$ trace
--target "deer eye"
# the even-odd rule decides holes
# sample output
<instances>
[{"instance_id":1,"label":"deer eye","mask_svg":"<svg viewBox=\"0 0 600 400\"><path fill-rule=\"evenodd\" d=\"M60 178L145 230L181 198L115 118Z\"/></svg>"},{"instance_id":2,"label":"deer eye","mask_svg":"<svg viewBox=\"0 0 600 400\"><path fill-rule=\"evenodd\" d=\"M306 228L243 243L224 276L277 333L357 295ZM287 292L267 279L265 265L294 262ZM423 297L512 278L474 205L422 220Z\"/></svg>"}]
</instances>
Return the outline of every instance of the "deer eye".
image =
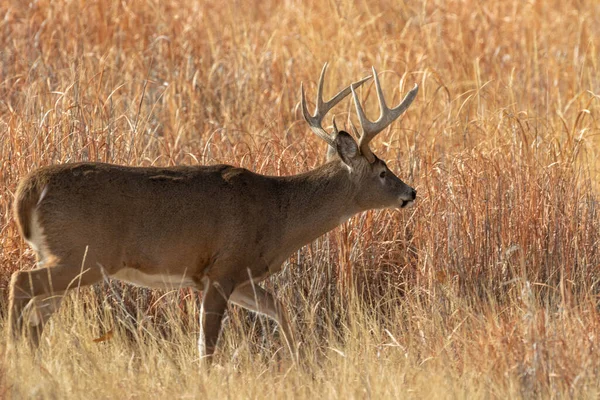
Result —
<instances>
[{"instance_id":1,"label":"deer eye","mask_svg":"<svg viewBox=\"0 0 600 400\"><path fill-rule=\"evenodd\" d=\"M379 176L380 176L380 178L384 179L386 176L386 171L382 171Z\"/></svg>"}]
</instances>

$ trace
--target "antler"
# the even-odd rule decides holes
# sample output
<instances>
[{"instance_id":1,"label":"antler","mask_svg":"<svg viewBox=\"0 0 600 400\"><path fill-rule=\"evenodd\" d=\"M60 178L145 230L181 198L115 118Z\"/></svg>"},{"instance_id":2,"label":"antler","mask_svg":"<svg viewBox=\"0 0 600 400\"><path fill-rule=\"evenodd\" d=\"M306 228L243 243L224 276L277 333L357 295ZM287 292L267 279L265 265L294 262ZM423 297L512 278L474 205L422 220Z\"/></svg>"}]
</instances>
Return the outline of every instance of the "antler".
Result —
<instances>
[{"instance_id":1,"label":"antler","mask_svg":"<svg viewBox=\"0 0 600 400\"><path fill-rule=\"evenodd\" d=\"M314 133L329 144L330 146L335 147L333 137L325 131L321 124L324 117L329 111L332 108L343 99L350 94L352 85L356 88L358 87L371 78L371 76L366 77L345 88L338 93L327 102L323 102L323 86L324 78L328 63L325 63L322 70L318 84L317 97L315 109L315 114L311 116L307 109L304 89L303 88L303 84L301 84L301 100L302 110L304 118ZM334 121L334 130L337 131Z\"/></svg>"},{"instance_id":2,"label":"antler","mask_svg":"<svg viewBox=\"0 0 600 400\"><path fill-rule=\"evenodd\" d=\"M366 117L355 90L359 85L352 84L350 88L352 92L354 101L362 130L362 134L360 135L359 146L361 154L365 156L370 163L375 162L375 157L369 147L370 141L380 132L405 112L415 98L418 91L418 86L416 83L414 88L410 90L400 104L395 108L391 109L387 107L376 71L373 66L372 70L381 111L379 119L374 122L369 121ZM359 82L362 84L364 80Z\"/></svg>"}]
</instances>

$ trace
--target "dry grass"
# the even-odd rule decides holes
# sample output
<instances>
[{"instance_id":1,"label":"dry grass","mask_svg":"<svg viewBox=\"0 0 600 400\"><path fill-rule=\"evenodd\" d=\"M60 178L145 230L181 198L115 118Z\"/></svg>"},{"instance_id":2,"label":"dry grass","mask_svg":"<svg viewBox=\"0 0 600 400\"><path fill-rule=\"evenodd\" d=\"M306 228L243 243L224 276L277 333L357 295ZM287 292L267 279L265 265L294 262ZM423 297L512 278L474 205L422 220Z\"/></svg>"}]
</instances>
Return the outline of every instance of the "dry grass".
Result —
<instances>
[{"instance_id":1,"label":"dry grass","mask_svg":"<svg viewBox=\"0 0 600 400\"><path fill-rule=\"evenodd\" d=\"M267 282L290 307L305 350L303 367L292 366L272 322L231 308L213 371L200 371L195 348L197 298L190 292L164 294L110 283L73 294L49 326L38 355L21 348L10 352L0 343L0 397L72 398L207 398L326 397L331 398L598 397L600 384L599 320L600 232L597 149L600 142L600 7L595 1L527 2L518 0L500 1L359 2L239 1L226 5L210 1L90 2L65 0L0 3L0 208L1 314L5 316L6 284L12 271L33 266L33 255L19 237L9 209L18 179L37 166L77 160L95 160L134 165L155 165L230 163L268 174L292 174L310 169L323 161L324 145L306 129L298 111L300 81L307 82L311 93L323 62L330 61L327 93L367 74L372 64L380 71L389 103L396 102L415 81L421 85L420 95L401 121L375 141L376 152L420 194L415 209L365 213L296 254L283 273ZM361 91L375 114L372 86ZM343 121L351 107L349 103L335 110ZM98 343L92 340L114 329L112 339Z\"/></svg>"}]
</instances>

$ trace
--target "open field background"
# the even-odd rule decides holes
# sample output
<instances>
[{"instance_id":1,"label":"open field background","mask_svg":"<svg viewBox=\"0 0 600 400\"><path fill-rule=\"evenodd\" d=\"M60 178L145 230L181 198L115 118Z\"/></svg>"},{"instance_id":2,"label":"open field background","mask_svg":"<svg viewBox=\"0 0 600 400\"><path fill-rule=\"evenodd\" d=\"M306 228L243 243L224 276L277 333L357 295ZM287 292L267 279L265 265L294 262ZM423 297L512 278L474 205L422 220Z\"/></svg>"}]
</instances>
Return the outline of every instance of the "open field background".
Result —
<instances>
[{"instance_id":1,"label":"open field background","mask_svg":"<svg viewBox=\"0 0 600 400\"><path fill-rule=\"evenodd\" d=\"M274 323L231 307L211 374L199 369L196 350L198 298L190 291L163 293L111 283L73 293L47 328L39 354L9 351L0 340L0 397L25 398L267 398L416 398L597 397L600 391L600 206L598 199L600 127L600 5L593 0L533 1L281 1L139 1L123 2L44 0L31 2L4 1L0 8L0 329L6 316L6 285L13 270L33 267L34 256L19 236L10 209L17 180L37 166L69 161L94 160L133 165L161 165L229 163L267 174L292 174L309 170L324 161L325 145L307 129L298 107L300 82L304 82L313 100L320 68L329 61L325 96L368 74L371 64L378 69L389 103L395 105L415 82L422 85L417 99L403 117L374 141L374 151L419 194L414 209L361 214L293 256L284 272L264 283L288 304L306 355L301 368L292 365ZM372 85L360 90L372 118L378 112ZM352 107L349 100L333 111L345 122Z\"/></svg>"}]
</instances>

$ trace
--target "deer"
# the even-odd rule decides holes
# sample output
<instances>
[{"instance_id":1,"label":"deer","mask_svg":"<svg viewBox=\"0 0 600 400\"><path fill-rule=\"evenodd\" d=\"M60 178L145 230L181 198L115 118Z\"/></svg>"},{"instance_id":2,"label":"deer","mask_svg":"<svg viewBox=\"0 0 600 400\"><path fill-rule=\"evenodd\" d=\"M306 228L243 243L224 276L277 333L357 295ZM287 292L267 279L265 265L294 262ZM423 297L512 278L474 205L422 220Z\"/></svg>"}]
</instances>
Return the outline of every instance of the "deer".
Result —
<instances>
[{"instance_id":1,"label":"deer","mask_svg":"<svg viewBox=\"0 0 600 400\"><path fill-rule=\"evenodd\" d=\"M325 163L307 172L289 176L268 176L230 165L154 167L135 167L93 162L66 163L46 166L32 172L18 183L14 201L14 216L20 233L36 254L37 269L14 271L9 286L8 337L15 341L25 336L37 348L45 325L69 290L98 283L107 277L140 286L163 289L191 288L201 292L199 350L200 358L210 363L216 348L224 315L230 303L267 316L275 321L293 358L297 358L297 345L285 305L257 283L280 271L285 261L295 252L357 214L368 210L407 207L416 201L416 191L401 180L368 147L374 137L402 115L417 95L418 85L409 91L397 107L388 109L376 70L372 67L372 74L344 88L327 102L322 97L327 66L325 62L319 78L314 115L309 114L303 83L300 91L302 114L311 131L329 145ZM347 131L338 130L334 116L331 134L321 126L325 115L351 92L361 129L360 134L352 123L352 130L358 142ZM355 90L373 77L381 111L377 121L368 120Z\"/></svg>"}]
</instances>

